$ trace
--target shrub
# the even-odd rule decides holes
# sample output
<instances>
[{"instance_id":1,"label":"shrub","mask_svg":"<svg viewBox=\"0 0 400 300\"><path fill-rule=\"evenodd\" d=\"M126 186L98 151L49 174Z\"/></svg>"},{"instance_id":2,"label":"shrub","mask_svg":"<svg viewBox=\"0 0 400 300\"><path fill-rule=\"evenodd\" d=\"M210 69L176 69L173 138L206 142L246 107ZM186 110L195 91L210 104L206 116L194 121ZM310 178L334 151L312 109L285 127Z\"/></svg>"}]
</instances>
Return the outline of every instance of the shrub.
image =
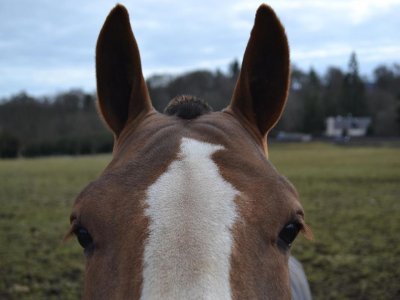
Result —
<instances>
[{"instance_id":1,"label":"shrub","mask_svg":"<svg viewBox=\"0 0 400 300\"><path fill-rule=\"evenodd\" d=\"M19 146L19 140L14 136L8 133L2 132L4 133L0 133L0 157L3 158L15 158L18 156Z\"/></svg>"}]
</instances>

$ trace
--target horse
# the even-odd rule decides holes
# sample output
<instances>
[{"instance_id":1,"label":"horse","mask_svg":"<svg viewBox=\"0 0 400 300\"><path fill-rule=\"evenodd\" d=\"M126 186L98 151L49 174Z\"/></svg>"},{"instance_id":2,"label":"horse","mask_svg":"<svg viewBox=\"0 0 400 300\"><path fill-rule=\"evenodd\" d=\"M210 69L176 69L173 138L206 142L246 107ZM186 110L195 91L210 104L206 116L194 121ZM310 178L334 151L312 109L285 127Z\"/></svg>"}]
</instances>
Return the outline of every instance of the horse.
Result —
<instances>
[{"instance_id":1,"label":"horse","mask_svg":"<svg viewBox=\"0 0 400 300\"><path fill-rule=\"evenodd\" d=\"M238 79L229 105L223 111L215 111L203 101L193 96L184 95L173 98L162 114L153 108L142 70L139 50L131 28L127 9L118 3L110 12L100 32L96 47L96 71L98 107L102 118L114 135L113 159L98 178L85 187L75 200L70 218L70 235L75 235L83 248L86 261L82 299L290 299L292 295L304 299L310 299L307 283L300 265L290 255L290 248L299 232L309 237L311 232L305 221L304 212L295 187L275 169L268 159L267 135L278 121L284 108L288 92L290 67L288 42L284 29L274 11L264 3L258 8Z\"/></svg>"}]
</instances>

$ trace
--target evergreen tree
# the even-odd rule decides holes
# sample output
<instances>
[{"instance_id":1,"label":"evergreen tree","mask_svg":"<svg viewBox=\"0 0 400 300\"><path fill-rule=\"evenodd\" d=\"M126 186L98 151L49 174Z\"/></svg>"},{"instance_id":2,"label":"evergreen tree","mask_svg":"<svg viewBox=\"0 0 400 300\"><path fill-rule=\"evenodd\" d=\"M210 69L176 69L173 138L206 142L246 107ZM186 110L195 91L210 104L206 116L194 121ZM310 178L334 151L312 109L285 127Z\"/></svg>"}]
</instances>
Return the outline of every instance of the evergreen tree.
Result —
<instances>
[{"instance_id":1,"label":"evergreen tree","mask_svg":"<svg viewBox=\"0 0 400 300\"><path fill-rule=\"evenodd\" d=\"M333 67L330 67L327 71L324 80L325 83L323 95L324 103L323 102L324 109L324 113L325 117L336 116L343 112L340 107L341 105L341 98L343 87L344 75L341 69Z\"/></svg>"},{"instance_id":2,"label":"evergreen tree","mask_svg":"<svg viewBox=\"0 0 400 300\"><path fill-rule=\"evenodd\" d=\"M240 70L240 65L238 60L236 59L229 64L228 73L228 74L232 79L236 80L238 77Z\"/></svg>"},{"instance_id":3,"label":"evergreen tree","mask_svg":"<svg viewBox=\"0 0 400 300\"><path fill-rule=\"evenodd\" d=\"M315 70L311 69L308 75L308 80L307 84L303 88L304 113L303 118L303 132L310 133L316 135L320 135L324 130L325 126L325 118L322 105L322 85L319 77Z\"/></svg>"},{"instance_id":4,"label":"evergreen tree","mask_svg":"<svg viewBox=\"0 0 400 300\"><path fill-rule=\"evenodd\" d=\"M363 82L359 75L359 70L357 58L355 53L353 52L350 57L348 68L348 72L346 74L344 78L343 87L343 92L341 110L341 114L346 115L350 114L354 116L365 116L367 113L367 107L365 93L365 87Z\"/></svg>"}]
</instances>

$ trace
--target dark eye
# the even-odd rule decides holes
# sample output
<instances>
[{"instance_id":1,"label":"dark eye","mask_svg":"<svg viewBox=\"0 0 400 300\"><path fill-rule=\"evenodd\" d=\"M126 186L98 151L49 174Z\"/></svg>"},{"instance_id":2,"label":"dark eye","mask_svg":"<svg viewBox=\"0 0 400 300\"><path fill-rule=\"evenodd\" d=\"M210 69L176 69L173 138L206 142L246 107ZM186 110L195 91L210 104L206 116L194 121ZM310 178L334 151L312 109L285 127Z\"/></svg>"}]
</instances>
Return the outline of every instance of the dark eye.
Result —
<instances>
[{"instance_id":1,"label":"dark eye","mask_svg":"<svg viewBox=\"0 0 400 300\"><path fill-rule=\"evenodd\" d=\"M286 225L285 226L281 231L279 235L279 241L278 243L286 249L290 248L293 242L297 236L302 227L301 223L294 222Z\"/></svg>"},{"instance_id":2,"label":"dark eye","mask_svg":"<svg viewBox=\"0 0 400 300\"><path fill-rule=\"evenodd\" d=\"M86 229L82 227L78 227L74 232L77 238L80 245L86 250L92 246L93 244L93 240L87 229Z\"/></svg>"}]
</instances>

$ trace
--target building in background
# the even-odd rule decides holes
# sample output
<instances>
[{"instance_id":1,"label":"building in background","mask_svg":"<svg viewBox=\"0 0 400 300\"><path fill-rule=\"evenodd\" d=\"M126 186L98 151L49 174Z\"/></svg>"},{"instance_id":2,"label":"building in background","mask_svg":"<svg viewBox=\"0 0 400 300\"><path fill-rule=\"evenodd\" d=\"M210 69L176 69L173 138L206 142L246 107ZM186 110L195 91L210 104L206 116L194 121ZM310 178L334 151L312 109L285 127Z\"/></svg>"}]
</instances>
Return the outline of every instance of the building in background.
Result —
<instances>
[{"instance_id":1,"label":"building in background","mask_svg":"<svg viewBox=\"0 0 400 300\"><path fill-rule=\"evenodd\" d=\"M337 138L342 137L362 137L367 135L368 129L372 123L371 117L354 117L350 115L349 116L343 117L344 116L328 117L326 120L326 133L325 131L326 136L331 137Z\"/></svg>"}]
</instances>

